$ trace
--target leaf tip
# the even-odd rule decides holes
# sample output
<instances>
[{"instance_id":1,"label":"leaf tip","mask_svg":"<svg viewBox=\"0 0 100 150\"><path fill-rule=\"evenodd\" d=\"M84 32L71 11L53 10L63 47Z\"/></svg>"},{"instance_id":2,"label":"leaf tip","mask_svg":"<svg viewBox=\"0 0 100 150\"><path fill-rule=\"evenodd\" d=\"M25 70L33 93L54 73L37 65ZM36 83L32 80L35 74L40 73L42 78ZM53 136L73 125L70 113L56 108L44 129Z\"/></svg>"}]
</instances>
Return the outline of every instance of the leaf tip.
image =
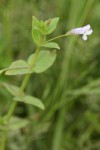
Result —
<instances>
[{"instance_id":1,"label":"leaf tip","mask_svg":"<svg viewBox=\"0 0 100 150\"><path fill-rule=\"evenodd\" d=\"M42 102L41 109L44 110L45 110L45 107L43 103Z\"/></svg>"}]
</instances>

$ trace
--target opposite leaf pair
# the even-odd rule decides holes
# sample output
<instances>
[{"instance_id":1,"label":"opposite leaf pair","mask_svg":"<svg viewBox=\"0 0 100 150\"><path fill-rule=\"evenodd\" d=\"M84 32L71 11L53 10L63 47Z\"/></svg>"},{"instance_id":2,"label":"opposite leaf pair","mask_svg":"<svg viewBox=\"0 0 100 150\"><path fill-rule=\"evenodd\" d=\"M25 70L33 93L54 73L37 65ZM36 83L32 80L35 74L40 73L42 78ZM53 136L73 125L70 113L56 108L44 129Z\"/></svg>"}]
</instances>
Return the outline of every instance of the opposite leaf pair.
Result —
<instances>
[{"instance_id":1,"label":"opposite leaf pair","mask_svg":"<svg viewBox=\"0 0 100 150\"><path fill-rule=\"evenodd\" d=\"M57 18L50 19L46 21L40 21L35 17L33 15L32 22L32 35L34 42L38 45L40 45L44 43L45 41L45 36L53 32L56 28L57 24L59 20L58 16Z\"/></svg>"},{"instance_id":2,"label":"opposite leaf pair","mask_svg":"<svg viewBox=\"0 0 100 150\"><path fill-rule=\"evenodd\" d=\"M35 54L33 54L30 56L29 57L27 62L23 60L19 60L14 62L7 68L0 71L0 73L6 72L4 73L7 75L16 75L27 74L35 72L36 73L41 73L48 69L50 67L51 67L55 60L57 55L56 50L49 51L47 50L41 50L39 53L36 63L32 69L31 65L32 61L33 61L34 57Z\"/></svg>"},{"instance_id":3,"label":"opposite leaf pair","mask_svg":"<svg viewBox=\"0 0 100 150\"><path fill-rule=\"evenodd\" d=\"M29 104L33 105L42 109L44 109L44 106L41 100L33 96L27 95L23 92L21 96L19 94L20 88L11 84L3 83L2 84L8 91L13 97L14 95L13 99L14 101L23 102L27 104Z\"/></svg>"}]
</instances>

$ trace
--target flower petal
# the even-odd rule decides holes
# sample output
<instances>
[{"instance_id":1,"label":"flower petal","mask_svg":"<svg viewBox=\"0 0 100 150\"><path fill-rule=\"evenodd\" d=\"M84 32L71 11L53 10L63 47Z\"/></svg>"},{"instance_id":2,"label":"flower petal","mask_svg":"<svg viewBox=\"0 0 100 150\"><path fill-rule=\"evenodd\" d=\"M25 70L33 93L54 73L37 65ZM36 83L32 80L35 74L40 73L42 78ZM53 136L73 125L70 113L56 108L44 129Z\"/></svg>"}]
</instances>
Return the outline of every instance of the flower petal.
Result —
<instances>
[{"instance_id":1,"label":"flower petal","mask_svg":"<svg viewBox=\"0 0 100 150\"><path fill-rule=\"evenodd\" d=\"M83 29L85 31L91 30L90 29L91 27L89 23L88 25L84 26Z\"/></svg>"},{"instance_id":2,"label":"flower petal","mask_svg":"<svg viewBox=\"0 0 100 150\"><path fill-rule=\"evenodd\" d=\"M84 34L84 31L82 27L78 28L76 28L71 30L70 33L73 34L77 34L75 35L80 34Z\"/></svg>"},{"instance_id":3,"label":"flower petal","mask_svg":"<svg viewBox=\"0 0 100 150\"><path fill-rule=\"evenodd\" d=\"M72 34L83 34L90 30L91 30L91 26L89 24L83 27L73 29L69 32Z\"/></svg>"},{"instance_id":4,"label":"flower petal","mask_svg":"<svg viewBox=\"0 0 100 150\"><path fill-rule=\"evenodd\" d=\"M91 28L90 24L87 25L83 27L77 28L75 28L73 29L68 32L69 35L73 34L78 35L83 34L82 37L82 38L85 42L88 38L87 35L91 35L93 31Z\"/></svg>"},{"instance_id":5,"label":"flower petal","mask_svg":"<svg viewBox=\"0 0 100 150\"><path fill-rule=\"evenodd\" d=\"M85 42L87 39L87 35L85 34L83 34L82 38Z\"/></svg>"},{"instance_id":6,"label":"flower petal","mask_svg":"<svg viewBox=\"0 0 100 150\"><path fill-rule=\"evenodd\" d=\"M87 35L91 35L93 31L92 29L88 30L86 33Z\"/></svg>"}]
</instances>

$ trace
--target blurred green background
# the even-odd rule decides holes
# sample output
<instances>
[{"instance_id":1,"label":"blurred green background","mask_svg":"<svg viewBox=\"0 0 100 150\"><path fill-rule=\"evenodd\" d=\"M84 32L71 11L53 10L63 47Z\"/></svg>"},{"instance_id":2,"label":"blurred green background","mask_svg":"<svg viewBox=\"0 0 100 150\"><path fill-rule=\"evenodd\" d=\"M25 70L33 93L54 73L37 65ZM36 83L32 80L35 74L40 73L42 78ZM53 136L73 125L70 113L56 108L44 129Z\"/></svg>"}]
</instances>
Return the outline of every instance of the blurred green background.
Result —
<instances>
[{"instance_id":1,"label":"blurred green background","mask_svg":"<svg viewBox=\"0 0 100 150\"><path fill-rule=\"evenodd\" d=\"M70 29L90 24L93 30L93 33L85 43L80 36L76 36L64 38L57 40L61 48L58 54L56 61L52 67L44 73L40 74L33 74L28 85L26 90L28 94L32 94L42 99L46 107L44 111L39 110L39 109L32 106L20 103L17 107L15 111L15 116L19 117L23 119L28 119L30 123L25 127L20 129L12 130L8 130L7 135L6 150L76 150L100 150L100 0L28 0L0 0L0 69L8 67L12 61L20 59L26 59L31 53L35 51L35 46L32 40L31 31L31 24L33 15L40 19L44 20L55 17L61 17L57 28L55 32L47 38L54 37L58 35L66 33ZM0 86L0 116L5 115L10 106L12 102L12 98L6 90ZM13 84L20 85L23 78L23 76L5 76L0 76L0 81L4 81L9 82Z\"/></svg>"}]
</instances>

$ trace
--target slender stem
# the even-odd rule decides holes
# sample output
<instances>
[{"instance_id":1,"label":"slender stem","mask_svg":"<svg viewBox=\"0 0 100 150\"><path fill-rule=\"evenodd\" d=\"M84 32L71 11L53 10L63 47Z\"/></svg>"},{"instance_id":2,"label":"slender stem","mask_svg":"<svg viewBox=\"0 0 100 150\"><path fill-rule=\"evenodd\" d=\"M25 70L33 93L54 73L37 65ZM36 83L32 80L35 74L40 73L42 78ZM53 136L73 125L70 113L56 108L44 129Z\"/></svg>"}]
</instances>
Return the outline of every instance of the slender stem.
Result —
<instances>
[{"instance_id":1,"label":"slender stem","mask_svg":"<svg viewBox=\"0 0 100 150\"><path fill-rule=\"evenodd\" d=\"M5 117L6 121L8 122L11 117L13 114L16 107L18 103L17 101L13 101L13 102L9 110L8 111L7 115ZM22 94L28 82L31 75L32 74L26 74L24 78L19 91L19 95L22 96ZM0 150L5 150L6 135L6 131L2 131L2 136L0 146ZM36 63L40 48L38 47L34 55L34 57L33 61L31 65L31 68L33 68L35 63Z\"/></svg>"},{"instance_id":2,"label":"slender stem","mask_svg":"<svg viewBox=\"0 0 100 150\"><path fill-rule=\"evenodd\" d=\"M8 122L11 117L17 105L17 101L13 101L11 105L9 110L8 111L7 115L5 117Z\"/></svg>"},{"instance_id":3,"label":"slender stem","mask_svg":"<svg viewBox=\"0 0 100 150\"><path fill-rule=\"evenodd\" d=\"M50 42L57 39L68 36L69 35L68 31L66 34L60 35L51 39L46 41L46 42Z\"/></svg>"},{"instance_id":4,"label":"slender stem","mask_svg":"<svg viewBox=\"0 0 100 150\"><path fill-rule=\"evenodd\" d=\"M24 78L19 91L19 95L21 96L28 82L31 75L32 74L26 74ZM7 119L9 120L13 113L16 107L17 103L17 101L14 101L11 106L6 116ZM35 54L33 55L35 55L32 63L31 66L33 68L38 56L39 52L39 47L38 47Z\"/></svg>"},{"instance_id":5,"label":"slender stem","mask_svg":"<svg viewBox=\"0 0 100 150\"><path fill-rule=\"evenodd\" d=\"M32 74L26 74L24 78L19 91L19 95L21 96L28 82L31 75Z\"/></svg>"},{"instance_id":6,"label":"slender stem","mask_svg":"<svg viewBox=\"0 0 100 150\"><path fill-rule=\"evenodd\" d=\"M35 55L32 63L31 66L33 68L37 60L38 55L40 50L40 47L37 47L36 52L34 55Z\"/></svg>"},{"instance_id":7,"label":"slender stem","mask_svg":"<svg viewBox=\"0 0 100 150\"><path fill-rule=\"evenodd\" d=\"M22 83L19 91L19 95L23 95L22 94L30 78L31 74L26 74L26 75ZM35 54L33 55L35 55L33 61L31 65L31 68L33 68L38 56L39 52L39 47L38 47Z\"/></svg>"}]
</instances>

